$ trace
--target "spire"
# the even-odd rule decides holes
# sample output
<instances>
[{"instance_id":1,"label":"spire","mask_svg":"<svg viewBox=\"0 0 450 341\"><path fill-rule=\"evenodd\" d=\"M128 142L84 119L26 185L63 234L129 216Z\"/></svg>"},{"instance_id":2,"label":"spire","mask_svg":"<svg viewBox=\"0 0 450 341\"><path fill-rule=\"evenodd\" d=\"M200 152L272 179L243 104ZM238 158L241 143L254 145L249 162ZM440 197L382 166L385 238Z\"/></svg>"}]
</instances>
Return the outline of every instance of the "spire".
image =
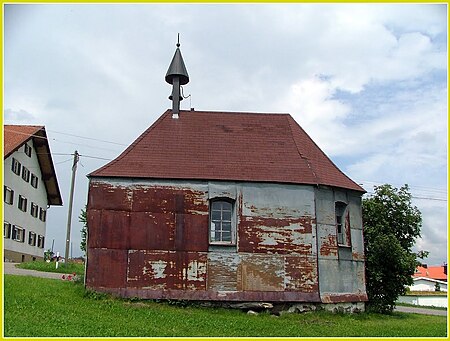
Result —
<instances>
[{"instance_id":1,"label":"spire","mask_svg":"<svg viewBox=\"0 0 450 341\"><path fill-rule=\"evenodd\" d=\"M173 58L166 74L165 78L166 82L173 85L172 93L169 99L172 100L172 118L178 118L180 103L183 98L180 94L180 85L186 85L189 81L189 77L180 51L179 34L178 35L178 41L176 45L177 47Z\"/></svg>"}]
</instances>

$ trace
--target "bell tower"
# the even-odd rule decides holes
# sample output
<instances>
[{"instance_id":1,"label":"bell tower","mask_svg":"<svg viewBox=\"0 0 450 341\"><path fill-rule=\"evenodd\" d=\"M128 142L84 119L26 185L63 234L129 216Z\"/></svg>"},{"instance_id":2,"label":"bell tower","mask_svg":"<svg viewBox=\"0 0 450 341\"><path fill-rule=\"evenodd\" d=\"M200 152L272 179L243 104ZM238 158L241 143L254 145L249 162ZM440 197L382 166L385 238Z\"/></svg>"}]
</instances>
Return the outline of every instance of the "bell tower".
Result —
<instances>
[{"instance_id":1,"label":"bell tower","mask_svg":"<svg viewBox=\"0 0 450 341\"><path fill-rule=\"evenodd\" d=\"M177 47L174 55L165 77L166 82L173 85L172 94L168 97L172 102L172 118L176 119L179 118L180 102L183 98L180 92L180 86L189 83L189 78L188 73L183 60L180 49L179 34L178 35L178 41L176 45Z\"/></svg>"}]
</instances>

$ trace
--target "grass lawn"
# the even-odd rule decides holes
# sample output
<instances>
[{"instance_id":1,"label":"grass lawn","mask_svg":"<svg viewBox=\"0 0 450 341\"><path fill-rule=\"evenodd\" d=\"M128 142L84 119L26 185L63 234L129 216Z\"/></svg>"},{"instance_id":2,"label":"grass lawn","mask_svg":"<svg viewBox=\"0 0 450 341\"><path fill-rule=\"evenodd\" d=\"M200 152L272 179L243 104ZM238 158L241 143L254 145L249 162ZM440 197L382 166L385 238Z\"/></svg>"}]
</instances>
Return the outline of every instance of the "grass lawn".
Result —
<instances>
[{"instance_id":1,"label":"grass lawn","mask_svg":"<svg viewBox=\"0 0 450 341\"><path fill-rule=\"evenodd\" d=\"M443 337L447 335L447 326L446 317L398 313L389 316L368 313L349 315L328 313L323 311L298 314L285 314L277 318L266 313L253 316L237 310L203 308L192 306L185 307L149 301L126 300L86 291L82 285L72 282L24 276L4 275L4 333L6 337L20 336L63 337L102 336L107 337L144 336L148 337L163 336L228 336L232 337L259 336L313 337L324 336L332 337L341 336L347 337L356 336L415 337L438 336Z\"/></svg>"},{"instance_id":2,"label":"grass lawn","mask_svg":"<svg viewBox=\"0 0 450 341\"><path fill-rule=\"evenodd\" d=\"M57 270L55 262L49 262L49 263L42 261L33 261L31 262L26 262L17 264L16 267L24 269L34 270L47 272L66 273L75 273L78 275L84 275L84 264L74 263L68 262L67 266L63 263L58 263L58 268Z\"/></svg>"}]
</instances>

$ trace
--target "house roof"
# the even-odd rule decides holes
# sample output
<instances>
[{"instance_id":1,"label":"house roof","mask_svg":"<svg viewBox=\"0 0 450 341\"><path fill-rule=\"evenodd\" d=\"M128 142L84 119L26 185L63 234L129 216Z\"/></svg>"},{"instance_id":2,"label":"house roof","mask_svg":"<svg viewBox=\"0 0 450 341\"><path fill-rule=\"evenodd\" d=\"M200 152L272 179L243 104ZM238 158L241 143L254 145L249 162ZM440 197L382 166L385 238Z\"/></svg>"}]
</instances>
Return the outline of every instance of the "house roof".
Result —
<instances>
[{"instance_id":1,"label":"house roof","mask_svg":"<svg viewBox=\"0 0 450 341\"><path fill-rule=\"evenodd\" d=\"M92 177L156 178L175 179L197 179L266 182L323 185L339 187L364 192L362 188L340 171L289 114L274 114L197 111L180 111L180 117L176 119L171 118L171 110L167 110L160 118L139 137L116 159L88 175Z\"/></svg>"},{"instance_id":2,"label":"house roof","mask_svg":"<svg viewBox=\"0 0 450 341\"><path fill-rule=\"evenodd\" d=\"M416 267L416 271L413 276L415 278L420 278L418 277L447 281L447 276L444 272L444 266L429 266L425 267L421 266Z\"/></svg>"},{"instance_id":3,"label":"house roof","mask_svg":"<svg viewBox=\"0 0 450 341\"><path fill-rule=\"evenodd\" d=\"M44 126L26 125L4 125L3 129L4 135L4 160L20 148L26 142L31 139L33 140L33 144L36 152L42 175L43 182L46 188L48 203L50 205L62 205L62 199L51 154L50 148Z\"/></svg>"}]
</instances>

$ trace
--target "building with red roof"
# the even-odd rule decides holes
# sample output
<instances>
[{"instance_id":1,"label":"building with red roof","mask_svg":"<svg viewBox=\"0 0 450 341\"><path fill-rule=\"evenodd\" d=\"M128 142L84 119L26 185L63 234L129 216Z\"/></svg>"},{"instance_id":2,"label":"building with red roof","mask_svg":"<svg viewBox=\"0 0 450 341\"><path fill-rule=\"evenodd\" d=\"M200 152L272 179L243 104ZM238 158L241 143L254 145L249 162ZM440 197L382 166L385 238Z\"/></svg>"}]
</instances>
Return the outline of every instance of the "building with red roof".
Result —
<instances>
[{"instance_id":1,"label":"building with red roof","mask_svg":"<svg viewBox=\"0 0 450 341\"><path fill-rule=\"evenodd\" d=\"M325 154L289 114L273 114L179 110L179 86L190 80L178 47L165 79L173 85L172 100L173 107L165 112L117 158L89 175L90 180L87 211L88 222L86 287L127 297L228 301L304 302L316 304L350 303L362 310L366 299L361 204L362 188L343 173Z\"/></svg>"},{"instance_id":2,"label":"building with red roof","mask_svg":"<svg viewBox=\"0 0 450 341\"><path fill-rule=\"evenodd\" d=\"M50 148L44 126L22 125L3 125L4 146L4 257L5 261L21 262L39 259L43 259L45 244L47 209L53 205L62 205L62 200L51 155Z\"/></svg>"},{"instance_id":3,"label":"building with red roof","mask_svg":"<svg viewBox=\"0 0 450 341\"><path fill-rule=\"evenodd\" d=\"M420 278L418 277L426 278L443 281L447 282L447 264L439 266L429 266L425 265L419 266L417 267L413 276L415 278Z\"/></svg>"}]
</instances>

